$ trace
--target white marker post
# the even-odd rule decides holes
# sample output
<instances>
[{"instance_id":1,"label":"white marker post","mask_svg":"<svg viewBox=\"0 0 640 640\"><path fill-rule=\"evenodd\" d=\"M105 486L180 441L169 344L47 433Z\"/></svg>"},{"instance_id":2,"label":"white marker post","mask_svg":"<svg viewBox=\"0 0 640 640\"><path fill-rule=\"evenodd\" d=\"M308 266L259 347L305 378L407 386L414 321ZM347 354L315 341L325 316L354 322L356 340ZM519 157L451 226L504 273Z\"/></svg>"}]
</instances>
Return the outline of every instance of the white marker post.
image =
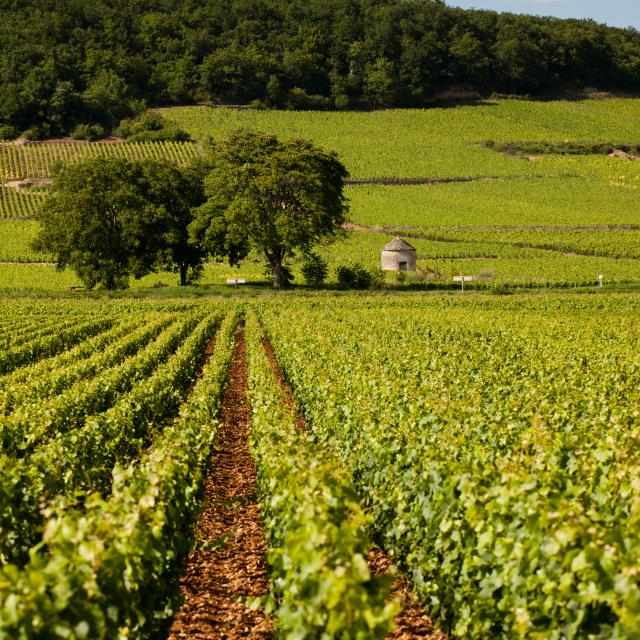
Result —
<instances>
[{"instance_id":1,"label":"white marker post","mask_svg":"<svg viewBox=\"0 0 640 640\"><path fill-rule=\"evenodd\" d=\"M601 273L599 276L599 282L601 289L603 286L603 276Z\"/></svg>"},{"instance_id":2,"label":"white marker post","mask_svg":"<svg viewBox=\"0 0 640 640\"><path fill-rule=\"evenodd\" d=\"M456 282L461 282L462 286L462 292L464 292L464 283L467 282L471 282L475 279L474 278L473 276L465 276L462 275L458 276L453 276L453 281Z\"/></svg>"}]
</instances>

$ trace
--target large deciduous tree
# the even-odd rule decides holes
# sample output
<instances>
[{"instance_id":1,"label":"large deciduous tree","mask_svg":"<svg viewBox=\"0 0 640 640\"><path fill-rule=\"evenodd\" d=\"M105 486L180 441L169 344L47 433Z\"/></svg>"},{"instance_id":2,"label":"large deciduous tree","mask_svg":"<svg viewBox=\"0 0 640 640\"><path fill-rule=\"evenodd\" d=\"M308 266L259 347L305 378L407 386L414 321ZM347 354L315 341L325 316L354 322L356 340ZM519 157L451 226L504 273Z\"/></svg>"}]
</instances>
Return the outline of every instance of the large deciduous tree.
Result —
<instances>
[{"instance_id":1,"label":"large deciduous tree","mask_svg":"<svg viewBox=\"0 0 640 640\"><path fill-rule=\"evenodd\" d=\"M42 227L33 245L54 254L59 270L70 266L89 289L99 285L110 290L125 286L130 275L137 278L164 267L179 271L181 284L186 284L189 270L196 276L201 270L204 253L189 241L187 229L193 218L193 210L204 201L202 180L205 170L197 165L182 170L164 161L133 162L125 160L99 158L64 167L56 175L51 192L38 216Z\"/></svg>"},{"instance_id":2,"label":"large deciduous tree","mask_svg":"<svg viewBox=\"0 0 640 640\"><path fill-rule=\"evenodd\" d=\"M254 247L263 254L272 272L274 287L280 289L284 284L283 264L285 259L299 252L306 252L320 242L330 241L339 235L348 208L342 187L348 172L334 153L323 151L307 141L297 139L282 141L271 135L245 130L237 132L214 147L213 170L205 180L205 190L209 200L200 210L191 228L193 239L203 243L211 254L229 256L232 262L244 258L249 247Z\"/></svg>"},{"instance_id":3,"label":"large deciduous tree","mask_svg":"<svg viewBox=\"0 0 640 640\"><path fill-rule=\"evenodd\" d=\"M152 226L141 230L136 236L142 239L140 255L152 257L154 268L175 271L180 274L180 285L184 286L200 278L203 263L206 253L199 244L190 241L188 229L190 223L194 220L196 208L206 201L203 180L210 167L205 162L196 162L180 170L169 162L150 161L142 163L144 197L155 210L150 218Z\"/></svg>"}]
</instances>

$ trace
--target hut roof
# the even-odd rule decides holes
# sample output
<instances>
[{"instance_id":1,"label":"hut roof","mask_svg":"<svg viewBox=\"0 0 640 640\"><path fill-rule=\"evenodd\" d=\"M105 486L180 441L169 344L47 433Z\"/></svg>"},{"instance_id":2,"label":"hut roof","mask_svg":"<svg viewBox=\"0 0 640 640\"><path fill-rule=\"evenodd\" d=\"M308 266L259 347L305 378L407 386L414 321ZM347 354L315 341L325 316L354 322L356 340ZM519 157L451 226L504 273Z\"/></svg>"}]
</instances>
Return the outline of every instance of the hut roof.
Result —
<instances>
[{"instance_id":1,"label":"hut roof","mask_svg":"<svg viewBox=\"0 0 640 640\"><path fill-rule=\"evenodd\" d=\"M382 251L417 251L414 247L401 237L397 236L384 247Z\"/></svg>"}]
</instances>

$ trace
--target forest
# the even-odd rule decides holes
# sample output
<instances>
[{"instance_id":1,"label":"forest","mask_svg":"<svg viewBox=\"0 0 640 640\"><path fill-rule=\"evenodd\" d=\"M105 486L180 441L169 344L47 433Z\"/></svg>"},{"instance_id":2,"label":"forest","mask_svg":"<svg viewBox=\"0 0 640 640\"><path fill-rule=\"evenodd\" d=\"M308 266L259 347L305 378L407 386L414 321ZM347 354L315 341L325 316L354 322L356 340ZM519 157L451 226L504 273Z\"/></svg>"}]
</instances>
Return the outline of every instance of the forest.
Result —
<instances>
[{"instance_id":1,"label":"forest","mask_svg":"<svg viewBox=\"0 0 640 640\"><path fill-rule=\"evenodd\" d=\"M557 97L590 85L606 91L637 93L640 89L640 34L637 30L612 28L589 21L565 20L451 8L440 0L114 0L55 0L26 0L0 4L0 138L11 138L23 133L34 139L75 133L79 136L107 134L124 118L140 113L147 107L201 102L295 109L364 109L429 106L444 89L461 85L480 96L494 94Z\"/></svg>"}]
</instances>

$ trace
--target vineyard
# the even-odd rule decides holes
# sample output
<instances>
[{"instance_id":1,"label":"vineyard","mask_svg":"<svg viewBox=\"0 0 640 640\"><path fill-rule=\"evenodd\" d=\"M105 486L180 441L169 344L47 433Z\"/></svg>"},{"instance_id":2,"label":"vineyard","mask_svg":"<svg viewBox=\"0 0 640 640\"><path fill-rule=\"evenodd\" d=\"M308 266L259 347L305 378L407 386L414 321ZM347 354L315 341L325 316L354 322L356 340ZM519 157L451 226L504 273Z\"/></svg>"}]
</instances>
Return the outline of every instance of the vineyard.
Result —
<instances>
[{"instance_id":1,"label":"vineyard","mask_svg":"<svg viewBox=\"0 0 640 640\"><path fill-rule=\"evenodd\" d=\"M266 544L269 596L246 606L263 607L280 637L386 637L402 605L370 564L374 539L408 578L429 616L452 638L628 638L638 636L638 513L639 311L636 297L620 295L597 298L556 297L368 298L194 304L90 303L2 304L0 342L0 638L159 638L182 605L178 581L195 547L214 565L234 532L209 540L197 539L193 529L202 506L201 489L222 446L220 409L228 379L227 368L246 354L250 430L245 438L255 464L258 506ZM244 504L230 499L224 509L244 509Z\"/></svg>"},{"instance_id":2,"label":"vineyard","mask_svg":"<svg viewBox=\"0 0 640 640\"><path fill-rule=\"evenodd\" d=\"M297 136L310 139L320 146L336 151L354 178L399 177L422 177L443 178L466 177L559 175L575 173L586 157L607 163L608 159L595 156L549 157L549 162L529 161L525 158L495 152L485 146L486 141L572 142L609 143L613 146L637 144L640 139L639 100L629 99L545 102L510 100L487 102L480 105L451 108L381 110L372 112L309 112L258 110L223 110L204 107L180 107L160 110L164 116L174 121L195 139L219 138L240 127L258 129L283 137Z\"/></svg>"},{"instance_id":3,"label":"vineyard","mask_svg":"<svg viewBox=\"0 0 640 640\"><path fill-rule=\"evenodd\" d=\"M593 284L601 273L607 283L636 283L640 277L640 257L637 251L640 162L587 151L634 145L640 137L637 116L637 99L617 99L597 101L544 103L512 100L448 109L378 111L370 113L295 112L215 109L204 107L175 108L161 111L198 140L226 135L238 127L252 127L285 137L302 136L339 153L355 182L346 186L352 225L358 229L335 245L319 249L330 265L330 281L337 266L357 260L369 269L378 268L380 248L394 235L406 235L417 248L420 273L409 281L426 279L447 280L461 272L492 285L558 286ZM199 154L196 145L189 143L68 143L0 144L0 174L3 180L47 181L55 164L97 155L117 155L130 158L165 157L182 164ZM13 262L48 262L53 257L35 254L28 244L36 232L31 225L21 229L4 221L30 219L47 191L44 184L24 188L0 187L0 258ZM38 272L26 269L0 277L1 287L63 289L73 284L73 276L43 265ZM218 264L206 267L217 284L234 275L260 281L262 270L253 257L234 273ZM576 147L582 154L565 155L549 152L529 156L496 150L512 140L528 141L531 148ZM370 184L366 180L386 175L399 184ZM298 284L302 282L299 260L291 263ZM403 183L402 179L420 176L429 184ZM487 138L503 142L487 148Z\"/></svg>"},{"instance_id":4,"label":"vineyard","mask_svg":"<svg viewBox=\"0 0 640 640\"><path fill-rule=\"evenodd\" d=\"M13 181L27 179L45 179L50 178L54 167L60 163L70 163L93 157L116 158L124 158L132 160L157 159L167 159L178 164L183 165L198 157L197 147L191 143L167 141L155 142L91 143L69 143L63 142L14 144L9 142L0 142L0 177L5 181Z\"/></svg>"},{"instance_id":5,"label":"vineyard","mask_svg":"<svg viewBox=\"0 0 640 640\"><path fill-rule=\"evenodd\" d=\"M419 267L445 277L464 272L479 278L489 275L498 283L587 283L602 273L612 281L637 281L640 273L636 247L640 162L608 157L603 149L633 146L640 137L637 115L639 100L614 100L571 102L498 101L452 109L392 110L369 113L312 113L214 110L203 107L164 109L163 114L195 137L222 136L238 127L253 127L282 136L303 136L337 152L358 183L348 187L350 218L356 225L409 236L418 250ZM382 240L357 231L353 240L326 252L333 262L342 254L355 254L372 268L378 263ZM584 146L582 154L570 155L549 152L536 155L510 154L487 148L488 139L498 141L528 140L532 147ZM432 184L371 184L366 181L380 176L407 178L418 176Z\"/></svg>"},{"instance_id":6,"label":"vineyard","mask_svg":"<svg viewBox=\"0 0 640 640\"><path fill-rule=\"evenodd\" d=\"M372 302L273 306L264 312L264 324L300 409L321 448L329 450L349 469L376 538L407 572L434 619L460 638L631 638L640 635L637 572L640 560L638 541L638 475L639 379L637 299L612 298L603 303L564 300L491 302L485 300L388 303Z\"/></svg>"},{"instance_id":7,"label":"vineyard","mask_svg":"<svg viewBox=\"0 0 640 640\"><path fill-rule=\"evenodd\" d=\"M11 220L26 220L33 217L41 205L46 195L41 191L33 191L26 189L17 189L0 185L0 221Z\"/></svg>"},{"instance_id":8,"label":"vineyard","mask_svg":"<svg viewBox=\"0 0 640 640\"><path fill-rule=\"evenodd\" d=\"M215 423L236 317L233 310L221 308L165 308L55 305L30 312L6 307L0 330L12 342L1 352L0 367L3 375L0 472L3 489L0 506L0 637L139 637L176 595L172 579L189 544L189 525L197 507L197 493L215 430ZM13 343L13 333L29 317L18 344ZM40 542L45 544L45 552L28 549ZM211 355L196 382L206 352Z\"/></svg>"}]
</instances>

